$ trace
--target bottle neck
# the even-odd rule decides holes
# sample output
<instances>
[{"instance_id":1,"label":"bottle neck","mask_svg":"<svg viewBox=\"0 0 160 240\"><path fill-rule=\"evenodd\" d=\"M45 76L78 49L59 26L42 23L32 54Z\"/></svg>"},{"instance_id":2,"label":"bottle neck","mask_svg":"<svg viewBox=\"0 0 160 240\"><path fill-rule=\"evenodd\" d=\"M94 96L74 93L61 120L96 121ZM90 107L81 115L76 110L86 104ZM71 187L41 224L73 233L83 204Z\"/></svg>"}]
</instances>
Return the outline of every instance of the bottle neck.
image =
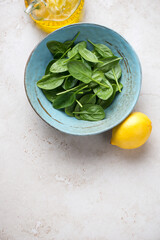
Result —
<instances>
[{"instance_id":1,"label":"bottle neck","mask_svg":"<svg viewBox=\"0 0 160 240\"><path fill-rule=\"evenodd\" d=\"M38 4L43 3L46 7L46 2L43 0L34 0L33 2L32 0L32 4L31 2L28 7L27 7L25 11L27 14L31 14L34 10L38 9Z\"/></svg>"}]
</instances>

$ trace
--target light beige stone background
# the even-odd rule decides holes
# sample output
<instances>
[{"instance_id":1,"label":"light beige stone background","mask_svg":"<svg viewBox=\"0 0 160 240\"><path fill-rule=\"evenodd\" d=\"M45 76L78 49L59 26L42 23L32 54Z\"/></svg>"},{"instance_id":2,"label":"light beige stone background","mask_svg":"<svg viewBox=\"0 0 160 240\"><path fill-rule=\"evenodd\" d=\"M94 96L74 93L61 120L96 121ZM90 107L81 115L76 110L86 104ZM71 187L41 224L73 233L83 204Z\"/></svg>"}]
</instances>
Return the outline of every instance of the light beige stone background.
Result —
<instances>
[{"instance_id":1,"label":"light beige stone background","mask_svg":"<svg viewBox=\"0 0 160 240\"><path fill-rule=\"evenodd\" d=\"M37 43L47 35L37 29L30 19L24 12L24 5L23 0L0 0L0 240L121 240L160 240L160 130L160 7L160 0L86 0L84 22L92 22L104 25L122 34L131 44L138 54L142 65L143 79L141 94L135 110L144 112L150 117L153 123L153 132L148 142L141 148L129 151L119 149L110 145L111 132L89 137L79 137L66 135L48 126L34 113L27 100L24 92L23 77L25 64L30 53Z\"/></svg>"}]
</instances>

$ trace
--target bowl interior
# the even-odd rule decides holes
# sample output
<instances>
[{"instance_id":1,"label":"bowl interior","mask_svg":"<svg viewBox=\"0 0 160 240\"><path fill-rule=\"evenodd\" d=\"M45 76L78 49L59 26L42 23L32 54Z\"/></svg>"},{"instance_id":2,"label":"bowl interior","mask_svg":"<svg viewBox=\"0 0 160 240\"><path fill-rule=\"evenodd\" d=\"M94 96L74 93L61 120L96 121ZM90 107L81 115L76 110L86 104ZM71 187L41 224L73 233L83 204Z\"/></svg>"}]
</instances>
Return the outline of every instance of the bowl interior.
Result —
<instances>
[{"instance_id":1,"label":"bowl interior","mask_svg":"<svg viewBox=\"0 0 160 240\"><path fill-rule=\"evenodd\" d=\"M101 133L114 127L126 118L133 109L139 96L141 85L141 67L137 55L127 41L114 31L105 27L93 24L80 23L68 26L60 29L50 34L35 48L30 57L27 64L25 74L25 87L28 98L32 106L39 116L49 124L54 127L64 132L77 135L87 135ZM115 55L124 58L120 62L122 69L122 74L121 81L124 87L121 93L117 95L110 107L105 110L106 114L106 119L100 121L94 122L78 120L76 118L67 116L63 111L54 109L49 101L45 97L40 89L36 86L36 82L44 75L46 66L53 58L46 46L47 41L55 40L63 42L72 39L79 30L80 34L76 42L83 41L89 39L93 42L105 44L110 48ZM87 47L92 48L89 43Z\"/></svg>"}]
</instances>

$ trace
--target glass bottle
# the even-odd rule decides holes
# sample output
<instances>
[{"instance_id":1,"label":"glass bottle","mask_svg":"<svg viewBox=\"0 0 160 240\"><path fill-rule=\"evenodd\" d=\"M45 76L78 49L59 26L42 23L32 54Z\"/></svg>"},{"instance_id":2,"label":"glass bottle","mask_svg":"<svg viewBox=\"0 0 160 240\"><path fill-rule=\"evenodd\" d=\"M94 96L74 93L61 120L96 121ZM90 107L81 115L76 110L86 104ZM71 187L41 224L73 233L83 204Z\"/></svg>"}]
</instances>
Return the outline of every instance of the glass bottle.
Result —
<instances>
[{"instance_id":1,"label":"glass bottle","mask_svg":"<svg viewBox=\"0 0 160 240\"><path fill-rule=\"evenodd\" d=\"M25 12L29 14L30 14L31 17L41 29L49 33L63 26L79 22L82 19L83 11L84 0L25 0L26 9Z\"/></svg>"}]
</instances>

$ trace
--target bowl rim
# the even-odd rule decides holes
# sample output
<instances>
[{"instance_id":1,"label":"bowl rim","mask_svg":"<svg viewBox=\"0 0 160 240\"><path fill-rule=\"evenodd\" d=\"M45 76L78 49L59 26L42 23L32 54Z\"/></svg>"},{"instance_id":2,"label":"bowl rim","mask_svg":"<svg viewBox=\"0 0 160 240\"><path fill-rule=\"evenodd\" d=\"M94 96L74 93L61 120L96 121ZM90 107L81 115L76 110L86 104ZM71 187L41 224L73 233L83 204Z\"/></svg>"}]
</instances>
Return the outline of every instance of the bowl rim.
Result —
<instances>
[{"instance_id":1,"label":"bowl rim","mask_svg":"<svg viewBox=\"0 0 160 240\"><path fill-rule=\"evenodd\" d=\"M105 26L99 24L86 22L85 23L81 22L82 23L76 23L68 25L65 26L60 28L49 34L44 38L34 47L29 56L26 63L24 73L24 85L25 93L30 104L32 108L39 117L46 123L53 128L54 128L60 131L61 132L72 135L81 136L94 135L109 131L110 130L118 125L126 119L133 110L137 102L140 95L141 88L142 84L142 69L140 61L138 56L136 52L129 42L120 34L117 32ZM63 130L60 128L54 126L47 122L38 112L34 107L28 95L26 81L26 74L28 65L33 53L39 45L42 42L51 35L56 32L61 30L62 29L69 28L76 25L90 25L95 26L106 29L115 33L119 35L130 47L134 53L136 55L139 67L140 72L140 76L139 89L136 97L131 107L121 119L116 124L112 124L109 128L98 131L78 133L71 132L67 130Z\"/></svg>"}]
</instances>

